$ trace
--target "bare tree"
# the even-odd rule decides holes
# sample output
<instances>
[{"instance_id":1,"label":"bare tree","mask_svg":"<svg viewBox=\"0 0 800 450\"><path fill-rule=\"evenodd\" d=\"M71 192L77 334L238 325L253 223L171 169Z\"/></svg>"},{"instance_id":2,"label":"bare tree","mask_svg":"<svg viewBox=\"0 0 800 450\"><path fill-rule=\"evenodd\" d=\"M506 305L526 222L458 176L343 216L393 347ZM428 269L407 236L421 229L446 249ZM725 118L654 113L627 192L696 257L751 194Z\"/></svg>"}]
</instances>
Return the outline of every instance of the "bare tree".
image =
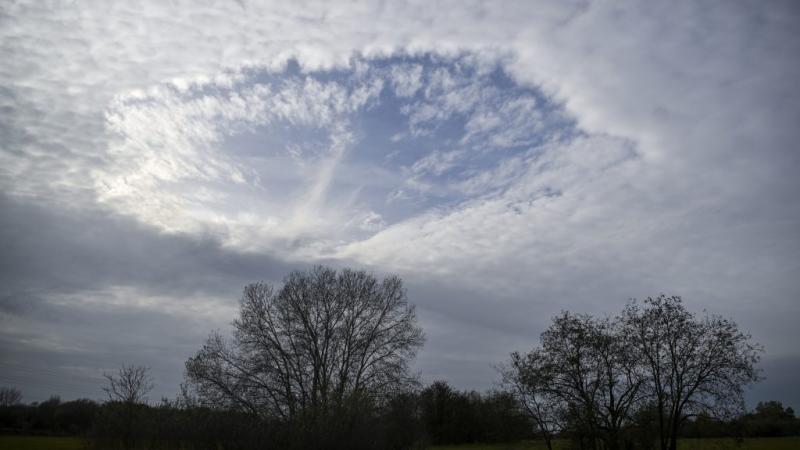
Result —
<instances>
[{"instance_id":1,"label":"bare tree","mask_svg":"<svg viewBox=\"0 0 800 450\"><path fill-rule=\"evenodd\" d=\"M511 354L510 362L500 368L504 386L524 409L528 416L532 418L537 428L538 434L544 439L548 450L553 450L552 442L557 433L563 429L565 416L564 403L559 395L552 389L553 381L552 366L548 364L541 350L536 350L524 355L517 352Z\"/></svg>"},{"instance_id":2,"label":"bare tree","mask_svg":"<svg viewBox=\"0 0 800 450\"><path fill-rule=\"evenodd\" d=\"M414 307L409 304L401 280L393 275L380 281L366 272L345 269L339 272L329 268L317 267L309 271L296 271L287 276L282 287L277 291L268 283L257 283L246 286L241 300L239 317L233 322L233 339L225 339L218 332L211 335L203 348L186 363L187 377L204 401L216 406L238 409L265 417L280 418L292 423L304 418L329 414L343 409L351 399L363 396L379 396L412 381L407 364L424 341L422 330L417 326Z\"/></svg>"},{"instance_id":3,"label":"bare tree","mask_svg":"<svg viewBox=\"0 0 800 450\"><path fill-rule=\"evenodd\" d=\"M734 322L715 316L698 317L686 310L679 296L667 297L663 295L654 299L649 297L642 305L632 302L625 308L624 317L627 335L631 337L631 348L642 363L648 375L647 388L650 400L655 406L658 417L660 444L662 450L676 450L680 425L690 417L701 414L717 417L726 413L743 412L743 388L759 379L756 367L762 348L750 342L751 337L740 331Z\"/></svg>"},{"instance_id":4,"label":"bare tree","mask_svg":"<svg viewBox=\"0 0 800 450\"><path fill-rule=\"evenodd\" d=\"M553 324L541 334L541 346L526 355L512 353L510 362L503 372L505 382L517 396L535 421L548 446L556 431L569 427L583 447L596 448L602 443L603 448L614 450L623 447L623 432L631 424L634 411L641 398L641 390L644 380L639 364L628 350L628 341L618 320L596 319L590 316L565 312L553 319Z\"/></svg>"},{"instance_id":5,"label":"bare tree","mask_svg":"<svg viewBox=\"0 0 800 450\"><path fill-rule=\"evenodd\" d=\"M153 386L152 378L149 373L149 368L143 366L125 365L124 362L116 374L104 374L108 384L103 388L111 401L116 401L128 404L138 404L146 401L146 395L152 390Z\"/></svg>"},{"instance_id":6,"label":"bare tree","mask_svg":"<svg viewBox=\"0 0 800 450\"><path fill-rule=\"evenodd\" d=\"M635 362L628 353L624 338L616 322L608 319L597 320L588 315L564 313L554 319L552 324L541 336L543 362L549 376L549 387L552 393L561 398L572 421L588 439L590 448L596 448L598 438L605 442L605 447L612 450L619 448L622 430L629 423L631 411L639 397L638 393L642 382L638 375Z\"/></svg>"},{"instance_id":7,"label":"bare tree","mask_svg":"<svg viewBox=\"0 0 800 450\"><path fill-rule=\"evenodd\" d=\"M104 374L108 384L102 389L107 393L110 402L108 410L111 434L120 439L124 449L132 449L137 447L137 427L141 419L141 410L148 394L153 389L153 382L149 372L149 368L144 366L127 365L123 363L116 374Z\"/></svg>"},{"instance_id":8,"label":"bare tree","mask_svg":"<svg viewBox=\"0 0 800 450\"><path fill-rule=\"evenodd\" d=\"M0 406L7 407L16 405L20 403L22 398L22 393L17 388L4 386L0 388Z\"/></svg>"},{"instance_id":9,"label":"bare tree","mask_svg":"<svg viewBox=\"0 0 800 450\"><path fill-rule=\"evenodd\" d=\"M679 429L687 419L700 414L713 417L730 416L743 412L743 387L758 380L756 366L762 349L733 322L716 316L698 317L685 309L679 297L662 297L647 299L643 306L633 302L627 306L619 318L598 320L587 315L561 314L541 336L541 346L524 357L514 353L505 377L521 398L529 402L531 415L540 424L549 417L545 405L565 411L573 431L585 436L589 448L597 448L599 439L605 448L613 450L625 445L624 432L634 421L637 411L655 410L658 420L660 450L676 450Z\"/></svg>"}]
</instances>

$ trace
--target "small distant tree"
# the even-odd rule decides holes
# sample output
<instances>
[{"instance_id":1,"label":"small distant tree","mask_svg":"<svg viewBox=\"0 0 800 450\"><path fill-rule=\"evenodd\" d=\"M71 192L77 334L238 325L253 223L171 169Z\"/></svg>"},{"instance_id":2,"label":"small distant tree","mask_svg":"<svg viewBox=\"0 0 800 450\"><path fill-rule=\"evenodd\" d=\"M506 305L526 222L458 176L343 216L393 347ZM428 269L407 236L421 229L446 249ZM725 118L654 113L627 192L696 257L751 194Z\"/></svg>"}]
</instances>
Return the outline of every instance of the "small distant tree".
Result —
<instances>
[{"instance_id":1,"label":"small distant tree","mask_svg":"<svg viewBox=\"0 0 800 450\"><path fill-rule=\"evenodd\" d=\"M104 377L107 381L107 385L102 389L107 393L109 400L129 404L137 404L146 402L146 397L153 387L153 383L152 378L149 373L149 368L144 366L125 365L124 362L116 374L105 373Z\"/></svg>"},{"instance_id":2,"label":"small distant tree","mask_svg":"<svg viewBox=\"0 0 800 450\"><path fill-rule=\"evenodd\" d=\"M770 400L772 401L760 402L759 401L752 414L757 417L763 417L773 419L795 419L794 411L791 407L787 407L784 409L783 405L780 401Z\"/></svg>"},{"instance_id":3,"label":"small distant tree","mask_svg":"<svg viewBox=\"0 0 800 450\"><path fill-rule=\"evenodd\" d=\"M626 335L630 337L629 347L646 372L646 388L649 399L656 409L661 450L675 450L681 425L688 419L702 415L710 417L732 416L744 413L743 388L759 379L756 365L763 350L759 345L751 342L751 337L740 330L735 322L716 316L707 315L699 317L686 309L680 297L662 295L656 298L648 298L643 305L633 302L626 307L623 314Z\"/></svg>"},{"instance_id":4,"label":"small distant tree","mask_svg":"<svg viewBox=\"0 0 800 450\"><path fill-rule=\"evenodd\" d=\"M437 380L420 392L420 407L423 422L432 444L437 445L463 443L467 441L459 437L456 428L456 399L459 394L445 380Z\"/></svg>"},{"instance_id":5,"label":"small distant tree","mask_svg":"<svg viewBox=\"0 0 800 450\"><path fill-rule=\"evenodd\" d=\"M113 438L120 440L124 449L128 450L136 447L137 433L137 426L140 422L141 410L146 407L147 394L153 389L153 382L148 367L123 364L116 374L104 374L108 384L103 388L109 398L109 403L107 407L107 415L103 422L104 433Z\"/></svg>"},{"instance_id":6,"label":"small distant tree","mask_svg":"<svg viewBox=\"0 0 800 450\"><path fill-rule=\"evenodd\" d=\"M20 403L22 398L22 393L17 388L5 386L0 388L0 406L7 407L16 405Z\"/></svg>"},{"instance_id":7,"label":"small distant tree","mask_svg":"<svg viewBox=\"0 0 800 450\"><path fill-rule=\"evenodd\" d=\"M788 436L800 434L800 422L795 416L794 410L790 407L785 408L781 402L772 400L774 401L759 402L753 411L742 417L741 421L745 429L745 433L750 436L763 437Z\"/></svg>"}]
</instances>

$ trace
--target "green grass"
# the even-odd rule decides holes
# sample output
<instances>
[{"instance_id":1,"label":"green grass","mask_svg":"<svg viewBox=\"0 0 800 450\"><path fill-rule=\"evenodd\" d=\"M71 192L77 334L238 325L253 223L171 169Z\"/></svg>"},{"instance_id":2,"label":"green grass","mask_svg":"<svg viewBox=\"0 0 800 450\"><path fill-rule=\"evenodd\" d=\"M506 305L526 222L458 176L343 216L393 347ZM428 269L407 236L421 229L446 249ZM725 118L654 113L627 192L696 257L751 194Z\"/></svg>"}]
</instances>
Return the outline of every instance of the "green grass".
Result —
<instances>
[{"instance_id":1,"label":"green grass","mask_svg":"<svg viewBox=\"0 0 800 450\"><path fill-rule=\"evenodd\" d=\"M0 436L0 450L81 450L85 448L82 439L73 437L58 437L36 436Z\"/></svg>"},{"instance_id":2,"label":"green grass","mask_svg":"<svg viewBox=\"0 0 800 450\"><path fill-rule=\"evenodd\" d=\"M800 449L800 437L783 437L781 438L757 438L745 439L743 443L739 446L733 439L684 439L679 442L679 450L778 450L796 450Z\"/></svg>"},{"instance_id":3,"label":"green grass","mask_svg":"<svg viewBox=\"0 0 800 450\"><path fill-rule=\"evenodd\" d=\"M516 443L494 444L471 444L448 446L436 446L430 447L430 450L547 450L544 441L526 441L524 442ZM558 450L566 448L566 442L556 440L553 444L554 449Z\"/></svg>"},{"instance_id":4,"label":"green grass","mask_svg":"<svg viewBox=\"0 0 800 450\"><path fill-rule=\"evenodd\" d=\"M684 439L679 442L679 450L800 450L800 437L785 437L783 438L755 438L747 439L739 446L733 439ZM455 446L433 446L430 450L545 450L547 446L541 441L510 444L475 444ZM553 443L555 449L567 449L567 442L557 441Z\"/></svg>"},{"instance_id":5,"label":"green grass","mask_svg":"<svg viewBox=\"0 0 800 450\"><path fill-rule=\"evenodd\" d=\"M679 450L800 450L800 437L787 437L785 438L760 438L746 439L740 447L732 439L687 439L680 441ZM17 436L0 436L0 450L84 450L83 442L80 438L66 437ZM440 446L432 447L431 450L545 450L544 442L537 442L525 442L513 444L475 444L456 446ZM554 447L558 449L566 449L566 442L556 440Z\"/></svg>"}]
</instances>

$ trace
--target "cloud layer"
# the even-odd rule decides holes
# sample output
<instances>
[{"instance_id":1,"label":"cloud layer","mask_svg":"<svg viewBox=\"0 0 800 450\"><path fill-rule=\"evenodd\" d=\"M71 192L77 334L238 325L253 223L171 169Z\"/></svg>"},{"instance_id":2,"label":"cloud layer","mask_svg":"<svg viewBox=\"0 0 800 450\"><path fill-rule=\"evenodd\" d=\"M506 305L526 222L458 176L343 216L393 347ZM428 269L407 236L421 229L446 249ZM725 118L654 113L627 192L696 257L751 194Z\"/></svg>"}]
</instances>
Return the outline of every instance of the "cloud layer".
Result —
<instances>
[{"instance_id":1,"label":"cloud layer","mask_svg":"<svg viewBox=\"0 0 800 450\"><path fill-rule=\"evenodd\" d=\"M490 368L510 351L530 347L550 316L562 308L612 314L629 298L668 293L684 295L691 307L732 316L766 345L776 367L797 367L797 338L800 207L796 201L800 107L797 27L800 11L791 2L673 3L539 2L458 2L433 9L413 2L296 5L240 2L209 6L158 2L140 5L13 3L0 11L0 183L2 198L1 382L22 383L28 373L37 375L25 390L34 399L58 390L96 397L98 373L125 360L151 364L161 376L160 393L172 393L183 362L212 327L226 327L242 284L260 279L278 281L286 271L319 262L398 273L406 280L430 340L417 365L425 377L449 378L462 387L488 388L495 376Z\"/></svg>"}]
</instances>

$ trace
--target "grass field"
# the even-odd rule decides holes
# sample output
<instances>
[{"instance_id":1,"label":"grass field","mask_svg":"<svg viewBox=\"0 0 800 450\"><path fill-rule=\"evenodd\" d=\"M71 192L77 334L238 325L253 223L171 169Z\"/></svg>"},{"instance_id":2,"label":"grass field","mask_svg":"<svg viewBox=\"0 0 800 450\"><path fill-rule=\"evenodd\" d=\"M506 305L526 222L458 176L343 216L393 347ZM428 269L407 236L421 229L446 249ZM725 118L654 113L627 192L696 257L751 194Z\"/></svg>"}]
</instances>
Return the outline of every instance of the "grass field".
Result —
<instances>
[{"instance_id":1,"label":"grass field","mask_svg":"<svg viewBox=\"0 0 800 450\"><path fill-rule=\"evenodd\" d=\"M506 444L474 444L451 446L436 446L430 447L430 450L546 450L546 447L543 442L524 442L526 443ZM554 445L555 449L561 449L565 447L559 442L555 442Z\"/></svg>"},{"instance_id":2,"label":"grass field","mask_svg":"<svg viewBox=\"0 0 800 450\"><path fill-rule=\"evenodd\" d=\"M687 439L680 442L679 450L800 450L800 437L789 437L787 438L770 438L748 439L739 446L733 440L725 439ZM0 437L0 450L80 450L84 448L82 440L78 438L64 437L1 436ZM546 450L543 442L527 442L516 444L488 444L452 446L442 446L432 447L431 450ZM555 449L562 449L566 447L563 442L556 442Z\"/></svg>"},{"instance_id":3,"label":"grass field","mask_svg":"<svg viewBox=\"0 0 800 450\"><path fill-rule=\"evenodd\" d=\"M741 445L737 445L732 439L684 439L679 442L679 450L724 450L728 449L751 450L796 450L800 449L800 437L785 437L783 438L760 438L746 439Z\"/></svg>"},{"instance_id":4,"label":"grass field","mask_svg":"<svg viewBox=\"0 0 800 450\"><path fill-rule=\"evenodd\" d=\"M68 437L54 437L32 436L0 436L0 450L82 450L84 447L83 442L80 438Z\"/></svg>"},{"instance_id":5,"label":"grass field","mask_svg":"<svg viewBox=\"0 0 800 450\"><path fill-rule=\"evenodd\" d=\"M679 442L679 450L800 450L800 437L788 437L784 438L759 438L747 439L739 446L733 439L684 439ZM486 444L451 446L440 446L432 447L431 450L545 450L546 448L543 442L527 442L516 444ZM566 449L566 442L554 442L555 449Z\"/></svg>"}]
</instances>

